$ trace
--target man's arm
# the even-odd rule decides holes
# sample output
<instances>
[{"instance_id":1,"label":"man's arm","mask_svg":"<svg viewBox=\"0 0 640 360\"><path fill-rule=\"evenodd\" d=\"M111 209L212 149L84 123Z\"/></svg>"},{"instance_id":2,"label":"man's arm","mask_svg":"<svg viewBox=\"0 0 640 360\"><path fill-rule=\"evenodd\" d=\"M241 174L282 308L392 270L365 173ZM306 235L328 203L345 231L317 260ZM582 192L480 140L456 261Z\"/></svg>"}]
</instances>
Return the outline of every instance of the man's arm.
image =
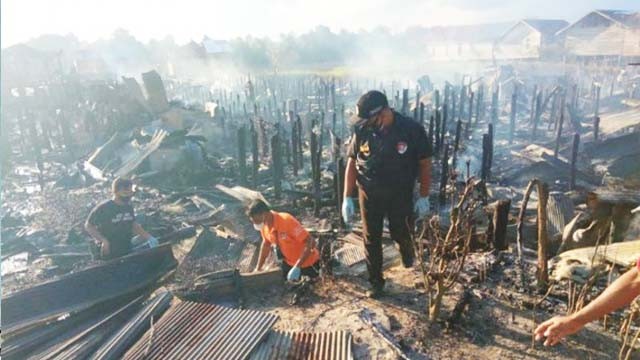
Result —
<instances>
[{"instance_id":1,"label":"man's arm","mask_svg":"<svg viewBox=\"0 0 640 360\"><path fill-rule=\"evenodd\" d=\"M254 271L261 271L262 268L271 250L271 246L267 241L263 240L262 243L260 251L257 265Z\"/></svg>"},{"instance_id":2,"label":"man's arm","mask_svg":"<svg viewBox=\"0 0 640 360\"><path fill-rule=\"evenodd\" d=\"M345 171L345 178L343 198L352 197L355 191L356 186L356 182L357 172L354 158L349 157L347 163Z\"/></svg>"},{"instance_id":3,"label":"man's arm","mask_svg":"<svg viewBox=\"0 0 640 360\"><path fill-rule=\"evenodd\" d=\"M546 346L557 344L561 339L578 331L588 323L631 303L636 297L640 295L640 273L636 266L618 278L601 294L594 300L581 310L569 316L558 316L544 322L535 329L535 336L538 341L546 337L544 344Z\"/></svg>"},{"instance_id":4,"label":"man's arm","mask_svg":"<svg viewBox=\"0 0 640 360\"><path fill-rule=\"evenodd\" d=\"M143 227L136 221L135 220L132 224L132 229L134 234L139 236L144 240L148 240L153 236L146 231L145 231Z\"/></svg>"},{"instance_id":5,"label":"man's arm","mask_svg":"<svg viewBox=\"0 0 640 360\"><path fill-rule=\"evenodd\" d=\"M424 197L428 196L431 184L431 170L432 164L431 159L432 158L429 157L419 160L419 170L420 192L420 197Z\"/></svg>"},{"instance_id":6,"label":"man's arm","mask_svg":"<svg viewBox=\"0 0 640 360\"><path fill-rule=\"evenodd\" d=\"M96 226L92 224L87 220L85 223L85 229L93 239L101 243L108 243L108 241L99 231Z\"/></svg>"},{"instance_id":7,"label":"man's arm","mask_svg":"<svg viewBox=\"0 0 640 360\"><path fill-rule=\"evenodd\" d=\"M297 261L294 266L300 267L304 263L311 253L313 248L315 248L315 240L311 236L307 234L306 238L303 240L305 244L305 246L302 253Z\"/></svg>"}]
</instances>

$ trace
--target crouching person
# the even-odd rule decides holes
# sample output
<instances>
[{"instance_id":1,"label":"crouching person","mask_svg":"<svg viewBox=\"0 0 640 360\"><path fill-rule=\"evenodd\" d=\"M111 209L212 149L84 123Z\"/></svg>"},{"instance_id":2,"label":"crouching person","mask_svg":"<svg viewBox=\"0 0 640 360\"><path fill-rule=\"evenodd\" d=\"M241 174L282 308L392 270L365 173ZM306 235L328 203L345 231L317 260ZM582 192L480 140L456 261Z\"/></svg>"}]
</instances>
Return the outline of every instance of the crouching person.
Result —
<instances>
[{"instance_id":1,"label":"crouching person","mask_svg":"<svg viewBox=\"0 0 640 360\"><path fill-rule=\"evenodd\" d=\"M96 242L100 249L100 259L107 260L117 258L129 254L133 249L131 240L134 234L142 238L151 247L158 245L158 240L143 229L141 225L136 222L134 210L131 204L131 200L133 196L133 183L129 179L118 178L113 181L112 186L113 198L105 201L96 206L89 215L84 226L86 230Z\"/></svg>"},{"instance_id":2,"label":"crouching person","mask_svg":"<svg viewBox=\"0 0 640 360\"><path fill-rule=\"evenodd\" d=\"M255 200L248 207L247 214L256 229L260 232L262 239L262 244L257 265L255 271L261 271L267 257L272 249L277 257L284 276L288 281L299 281L302 275L312 278L319 276L319 254L314 240L295 217L287 213L273 211L263 200Z\"/></svg>"}]
</instances>

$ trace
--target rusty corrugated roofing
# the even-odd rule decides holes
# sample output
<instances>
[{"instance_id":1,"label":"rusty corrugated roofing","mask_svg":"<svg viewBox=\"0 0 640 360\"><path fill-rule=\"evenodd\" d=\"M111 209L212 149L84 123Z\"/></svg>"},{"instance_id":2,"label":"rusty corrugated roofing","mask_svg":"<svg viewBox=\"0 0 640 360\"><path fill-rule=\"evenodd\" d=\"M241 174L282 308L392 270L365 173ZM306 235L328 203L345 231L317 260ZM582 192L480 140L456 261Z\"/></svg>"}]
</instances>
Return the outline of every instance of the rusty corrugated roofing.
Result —
<instances>
[{"instance_id":1,"label":"rusty corrugated roofing","mask_svg":"<svg viewBox=\"0 0 640 360\"><path fill-rule=\"evenodd\" d=\"M145 334L125 355L123 359L218 359L223 360L246 359L254 348L260 343L277 320L277 315L251 310L239 310L205 303L187 302L181 302L174 306L156 323Z\"/></svg>"},{"instance_id":2,"label":"rusty corrugated roofing","mask_svg":"<svg viewBox=\"0 0 640 360\"><path fill-rule=\"evenodd\" d=\"M250 357L253 360L278 360L282 359L301 360L348 360L353 359L352 350L351 351L352 338L350 333L346 331L324 332L319 333L299 332L288 332L272 331L268 337Z\"/></svg>"}]
</instances>

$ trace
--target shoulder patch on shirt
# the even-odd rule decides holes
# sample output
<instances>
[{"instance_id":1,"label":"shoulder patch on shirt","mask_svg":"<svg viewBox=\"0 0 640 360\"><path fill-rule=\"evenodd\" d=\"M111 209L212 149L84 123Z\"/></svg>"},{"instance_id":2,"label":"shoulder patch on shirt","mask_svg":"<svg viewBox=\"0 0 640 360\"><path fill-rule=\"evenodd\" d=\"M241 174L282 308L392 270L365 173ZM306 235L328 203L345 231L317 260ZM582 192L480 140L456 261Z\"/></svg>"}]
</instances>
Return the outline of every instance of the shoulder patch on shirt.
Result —
<instances>
[{"instance_id":1,"label":"shoulder patch on shirt","mask_svg":"<svg viewBox=\"0 0 640 360\"><path fill-rule=\"evenodd\" d=\"M369 146L368 141L366 141L360 145L360 152L364 154L362 155L369 156L370 152L370 150Z\"/></svg>"},{"instance_id":2,"label":"shoulder patch on shirt","mask_svg":"<svg viewBox=\"0 0 640 360\"><path fill-rule=\"evenodd\" d=\"M406 142L400 141L402 142L398 142L396 145L397 152L400 154L404 154L407 151L408 145Z\"/></svg>"}]
</instances>

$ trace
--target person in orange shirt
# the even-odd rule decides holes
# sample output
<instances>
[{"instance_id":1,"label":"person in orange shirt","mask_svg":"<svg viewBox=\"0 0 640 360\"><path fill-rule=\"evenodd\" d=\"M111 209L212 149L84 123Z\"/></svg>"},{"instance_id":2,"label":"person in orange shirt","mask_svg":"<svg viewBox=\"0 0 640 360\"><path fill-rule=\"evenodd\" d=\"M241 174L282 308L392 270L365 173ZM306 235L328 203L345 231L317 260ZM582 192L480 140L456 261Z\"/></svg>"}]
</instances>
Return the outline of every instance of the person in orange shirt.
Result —
<instances>
[{"instance_id":1,"label":"person in orange shirt","mask_svg":"<svg viewBox=\"0 0 640 360\"><path fill-rule=\"evenodd\" d=\"M257 265L255 271L260 271L272 247L280 263L283 274L288 281L299 281L302 275L313 278L319 276L319 254L314 240L295 217L288 213L273 211L263 200L255 200L248 207L247 214L254 226L261 234L263 240Z\"/></svg>"}]
</instances>

